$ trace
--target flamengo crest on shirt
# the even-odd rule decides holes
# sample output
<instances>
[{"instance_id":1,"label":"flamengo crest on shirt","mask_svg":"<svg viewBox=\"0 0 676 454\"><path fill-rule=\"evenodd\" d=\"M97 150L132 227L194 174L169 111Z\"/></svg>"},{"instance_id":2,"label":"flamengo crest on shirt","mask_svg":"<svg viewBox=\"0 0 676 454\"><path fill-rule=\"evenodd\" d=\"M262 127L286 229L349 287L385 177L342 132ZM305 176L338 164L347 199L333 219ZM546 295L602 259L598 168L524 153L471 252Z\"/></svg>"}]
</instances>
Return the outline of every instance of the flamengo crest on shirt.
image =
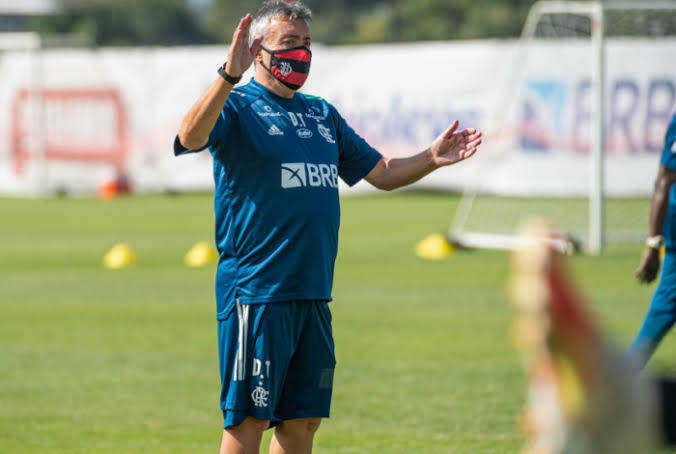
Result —
<instances>
[{"instance_id":1,"label":"flamengo crest on shirt","mask_svg":"<svg viewBox=\"0 0 676 454\"><path fill-rule=\"evenodd\" d=\"M327 127L321 124L318 124L318 131L327 142L333 144L335 143L335 140L332 135L331 132L330 128Z\"/></svg>"},{"instance_id":2,"label":"flamengo crest on shirt","mask_svg":"<svg viewBox=\"0 0 676 454\"><path fill-rule=\"evenodd\" d=\"M281 166L281 187L284 189L311 187L321 187L338 188L338 169L336 165L332 164L294 163L283 163Z\"/></svg>"}]
</instances>

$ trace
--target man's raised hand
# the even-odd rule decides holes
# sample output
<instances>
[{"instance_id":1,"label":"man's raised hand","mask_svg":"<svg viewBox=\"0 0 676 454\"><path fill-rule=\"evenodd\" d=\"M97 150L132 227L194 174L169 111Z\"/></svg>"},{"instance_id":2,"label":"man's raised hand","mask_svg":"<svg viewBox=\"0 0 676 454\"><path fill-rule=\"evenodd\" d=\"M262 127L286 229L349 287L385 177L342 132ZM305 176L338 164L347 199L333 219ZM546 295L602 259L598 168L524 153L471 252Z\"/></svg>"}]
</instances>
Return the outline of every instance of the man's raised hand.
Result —
<instances>
[{"instance_id":1,"label":"man's raised hand","mask_svg":"<svg viewBox=\"0 0 676 454\"><path fill-rule=\"evenodd\" d=\"M436 139L430 148L430 151L435 164L441 167L453 164L473 156L482 142L482 133L473 128L457 131L459 123L456 119L449 128Z\"/></svg>"},{"instance_id":2,"label":"man's raised hand","mask_svg":"<svg viewBox=\"0 0 676 454\"><path fill-rule=\"evenodd\" d=\"M248 13L244 18L241 19L237 28L233 35L233 39L229 50L226 67L226 73L233 77L239 77L251 66L257 53L260 48L263 37L259 36L254 39L253 44L249 47L249 35L250 27L254 17Z\"/></svg>"}]
</instances>

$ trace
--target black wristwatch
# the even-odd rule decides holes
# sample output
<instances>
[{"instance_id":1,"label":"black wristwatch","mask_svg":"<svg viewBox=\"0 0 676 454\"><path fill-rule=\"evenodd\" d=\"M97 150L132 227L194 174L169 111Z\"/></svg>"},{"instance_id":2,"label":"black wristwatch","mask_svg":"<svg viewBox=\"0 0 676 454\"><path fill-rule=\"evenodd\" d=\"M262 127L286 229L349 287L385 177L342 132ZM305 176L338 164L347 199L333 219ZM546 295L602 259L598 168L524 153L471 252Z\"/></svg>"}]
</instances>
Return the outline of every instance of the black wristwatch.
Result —
<instances>
[{"instance_id":1,"label":"black wristwatch","mask_svg":"<svg viewBox=\"0 0 676 454\"><path fill-rule=\"evenodd\" d=\"M227 61L223 63L223 64L218 70L218 74L225 80L234 86L235 85L241 81L242 77L241 75L238 77L234 77L227 74L225 70Z\"/></svg>"}]
</instances>

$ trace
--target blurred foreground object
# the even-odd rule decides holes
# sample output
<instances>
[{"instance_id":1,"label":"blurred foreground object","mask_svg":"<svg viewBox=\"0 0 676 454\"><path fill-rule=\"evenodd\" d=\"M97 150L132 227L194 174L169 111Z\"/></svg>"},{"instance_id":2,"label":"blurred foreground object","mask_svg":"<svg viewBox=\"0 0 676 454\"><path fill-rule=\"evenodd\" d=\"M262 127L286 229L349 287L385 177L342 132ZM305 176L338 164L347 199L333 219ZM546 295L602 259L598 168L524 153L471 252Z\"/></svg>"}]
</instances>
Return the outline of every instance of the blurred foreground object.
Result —
<instances>
[{"instance_id":1,"label":"blurred foreground object","mask_svg":"<svg viewBox=\"0 0 676 454\"><path fill-rule=\"evenodd\" d=\"M137 260L136 254L129 244L123 243L116 244L104 257L103 262L104 266L109 269L121 269L136 264Z\"/></svg>"},{"instance_id":2,"label":"blurred foreground object","mask_svg":"<svg viewBox=\"0 0 676 454\"><path fill-rule=\"evenodd\" d=\"M441 260L451 255L455 250L454 246L448 240L444 235L437 233L428 236L414 246L414 250L417 256L423 259L430 260Z\"/></svg>"},{"instance_id":3,"label":"blurred foreground object","mask_svg":"<svg viewBox=\"0 0 676 454\"><path fill-rule=\"evenodd\" d=\"M650 452L657 443L658 435L657 410L653 386L639 379L636 365L606 345L593 315L586 309L584 301L568 278L561 255L549 245L540 241L531 241L531 246L513 254L510 295L517 312L512 331L513 342L521 354L528 377L527 403L523 416L522 424L527 440L523 453L567 453L622 454ZM547 221L537 220L527 224L519 236L524 240L551 236L554 230Z\"/></svg>"},{"instance_id":4,"label":"blurred foreground object","mask_svg":"<svg viewBox=\"0 0 676 454\"><path fill-rule=\"evenodd\" d=\"M113 178L106 179L102 181L98 188L98 192L100 197L105 200L109 200L122 195L129 195L133 192L127 176L123 173L117 173L115 177Z\"/></svg>"},{"instance_id":5,"label":"blurred foreground object","mask_svg":"<svg viewBox=\"0 0 676 454\"><path fill-rule=\"evenodd\" d=\"M217 263L218 259L218 253L215 247L210 243L206 241L202 241L195 244L184 257L184 263L189 267L195 268L204 267L208 265Z\"/></svg>"}]
</instances>

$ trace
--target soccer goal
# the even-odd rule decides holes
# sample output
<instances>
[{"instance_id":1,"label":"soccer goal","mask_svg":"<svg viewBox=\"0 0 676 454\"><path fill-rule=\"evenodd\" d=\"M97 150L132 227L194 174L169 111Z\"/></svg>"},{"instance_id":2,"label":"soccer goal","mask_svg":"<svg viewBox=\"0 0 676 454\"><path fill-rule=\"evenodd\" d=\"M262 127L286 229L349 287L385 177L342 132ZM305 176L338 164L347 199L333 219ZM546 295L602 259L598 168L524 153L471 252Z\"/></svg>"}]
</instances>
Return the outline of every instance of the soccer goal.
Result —
<instances>
[{"instance_id":1,"label":"soccer goal","mask_svg":"<svg viewBox=\"0 0 676 454\"><path fill-rule=\"evenodd\" d=\"M581 244L589 253L598 254L608 242L632 242L644 238L648 231L649 196L656 173L666 127L676 104L676 1L656 2L542 1L532 7L513 58L513 65L487 129L485 145L477 157L477 171L473 180L466 188L449 230L449 237L465 246L505 249L519 248L521 243L512 235L521 219L529 215L547 216L561 228L561 240L553 240L557 247L567 251L575 244Z\"/></svg>"}]
</instances>

